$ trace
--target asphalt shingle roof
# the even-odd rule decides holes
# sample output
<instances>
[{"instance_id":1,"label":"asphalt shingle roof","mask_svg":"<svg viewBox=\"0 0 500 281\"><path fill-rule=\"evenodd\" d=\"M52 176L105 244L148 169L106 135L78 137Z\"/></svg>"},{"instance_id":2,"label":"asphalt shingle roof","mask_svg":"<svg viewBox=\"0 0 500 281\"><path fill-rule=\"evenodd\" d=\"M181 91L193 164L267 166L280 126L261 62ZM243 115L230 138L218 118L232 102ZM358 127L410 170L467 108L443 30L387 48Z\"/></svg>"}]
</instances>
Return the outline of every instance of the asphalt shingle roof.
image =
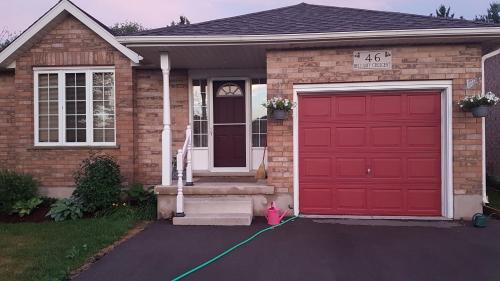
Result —
<instances>
[{"instance_id":1,"label":"asphalt shingle roof","mask_svg":"<svg viewBox=\"0 0 500 281\"><path fill-rule=\"evenodd\" d=\"M497 26L492 24L458 19L448 19L435 17L394 12L379 11L320 5L301 4L249 14L182 26L166 27L139 32L131 35L158 36L183 36L231 35L258 35L312 33L341 32L394 30L419 29L450 28L468 28Z\"/></svg>"}]
</instances>

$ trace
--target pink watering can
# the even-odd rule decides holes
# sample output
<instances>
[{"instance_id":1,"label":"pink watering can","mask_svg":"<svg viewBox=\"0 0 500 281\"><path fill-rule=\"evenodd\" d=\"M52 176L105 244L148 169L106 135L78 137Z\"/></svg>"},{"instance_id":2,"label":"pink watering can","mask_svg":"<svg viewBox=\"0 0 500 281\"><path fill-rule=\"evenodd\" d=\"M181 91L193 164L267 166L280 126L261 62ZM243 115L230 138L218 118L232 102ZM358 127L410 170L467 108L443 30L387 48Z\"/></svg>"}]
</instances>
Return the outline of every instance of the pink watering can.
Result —
<instances>
[{"instance_id":1,"label":"pink watering can","mask_svg":"<svg viewBox=\"0 0 500 281\"><path fill-rule=\"evenodd\" d=\"M280 224L280 223L283 218L288 212L288 211L281 212L276 206L275 202L273 201L271 205L267 210L267 212L265 215L269 225L276 225Z\"/></svg>"}]
</instances>

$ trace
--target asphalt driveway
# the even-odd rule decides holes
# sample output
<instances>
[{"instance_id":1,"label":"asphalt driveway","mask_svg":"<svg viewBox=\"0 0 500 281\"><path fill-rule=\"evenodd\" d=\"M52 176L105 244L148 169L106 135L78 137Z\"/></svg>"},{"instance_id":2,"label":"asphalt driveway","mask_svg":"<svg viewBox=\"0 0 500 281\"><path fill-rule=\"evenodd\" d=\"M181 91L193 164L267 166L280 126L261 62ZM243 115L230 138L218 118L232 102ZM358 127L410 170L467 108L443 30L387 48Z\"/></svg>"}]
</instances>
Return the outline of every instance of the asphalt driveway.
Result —
<instances>
[{"instance_id":1,"label":"asphalt driveway","mask_svg":"<svg viewBox=\"0 0 500 281\"><path fill-rule=\"evenodd\" d=\"M500 221L490 221L488 228L478 229L457 223L441 222L408 222L298 219L274 230L266 232L250 243L240 248L205 268L182 280L302 280L341 280L380 281L443 280L500 280ZM74 279L78 281L167 281L216 255L265 227L264 220L257 220L251 227L173 226L165 221L154 223L141 233L119 246Z\"/></svg>"}]
</instances>

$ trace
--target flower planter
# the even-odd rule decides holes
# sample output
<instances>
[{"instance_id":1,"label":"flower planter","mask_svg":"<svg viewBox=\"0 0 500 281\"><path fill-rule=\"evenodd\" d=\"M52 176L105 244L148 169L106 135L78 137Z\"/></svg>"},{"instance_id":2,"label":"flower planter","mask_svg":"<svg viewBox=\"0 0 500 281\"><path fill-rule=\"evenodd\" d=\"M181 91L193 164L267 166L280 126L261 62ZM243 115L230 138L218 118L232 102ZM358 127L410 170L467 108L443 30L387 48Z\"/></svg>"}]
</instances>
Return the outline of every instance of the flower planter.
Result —
<instances>
[{"instance_id":1,"label":"flower planter","mask_svg":"<svg viewBox=\"0 0 500 281\"><path fill-rule=\"evenodd\" d=\"M283 120L287 119L288 114L289 113L284 110L277 110L273 111L273 119L278 120Z\"/></svg>"},{"instance_id":2,"label":"flower planter","mask_svg":"<svg viewBox=\"0 0 500 281\"><path fill-rule=\"evenodd\" d=\"M486 117L488 114L489 110L489 106L488 106L480 105L482 106L473 107L471 110L473 116L476 117Z\"/></svg>"}]
</instances>

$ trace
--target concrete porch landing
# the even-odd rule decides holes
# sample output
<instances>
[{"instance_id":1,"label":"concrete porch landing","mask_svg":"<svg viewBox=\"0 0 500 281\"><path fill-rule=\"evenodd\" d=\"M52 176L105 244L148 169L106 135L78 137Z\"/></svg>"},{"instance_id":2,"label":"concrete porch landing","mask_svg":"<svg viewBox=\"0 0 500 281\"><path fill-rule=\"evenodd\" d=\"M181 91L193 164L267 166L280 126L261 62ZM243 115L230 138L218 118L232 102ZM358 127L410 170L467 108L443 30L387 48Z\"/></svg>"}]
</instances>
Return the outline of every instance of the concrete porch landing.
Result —
<instances>
[{"instance_id":1,"label":"concrete porch landing","mask_svg":"<svg viewBox=\"0 0 500 281\"><path fill-rule=\"evenodd\" d=\"M176 207L177 185L165 186L156 186L155 190L158 200L158 217L161 219L173 218L173 223L177 225L250 225L254 215L262 216L266 208L272 201L276 201L281 208L286 209L292 203L292 195L285 193L276 195L274 186L267 185L267 181L257 181L252 177L204 177L202 178L194 178L194 186L184 186L183 190L184 196L184 209L185 217L173 217Z\"/></svg>"}]
</instances>

